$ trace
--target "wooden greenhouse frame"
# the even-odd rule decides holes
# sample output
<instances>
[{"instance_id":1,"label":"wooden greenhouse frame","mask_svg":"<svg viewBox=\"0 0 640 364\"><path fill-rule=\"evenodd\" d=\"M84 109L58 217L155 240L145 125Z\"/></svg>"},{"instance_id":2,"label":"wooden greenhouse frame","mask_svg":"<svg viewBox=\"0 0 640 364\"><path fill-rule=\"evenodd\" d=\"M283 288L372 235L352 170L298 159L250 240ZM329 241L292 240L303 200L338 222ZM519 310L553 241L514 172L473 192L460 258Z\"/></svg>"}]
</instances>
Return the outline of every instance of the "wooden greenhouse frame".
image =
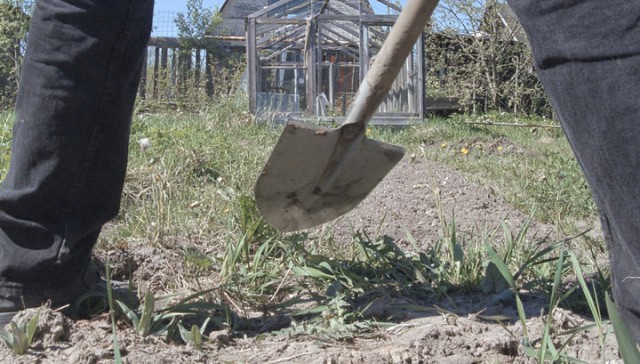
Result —
<instances>
[{"instance_id":1,"label":"wooden greenhouse frame","mask_svg":"<svg viewBox=\"0 0 640 364\"><path fill-rule=\"evenodd\" d=\"M359 85L401 9L386 0L375 1L378 11L381 4L388 14L375 14L371 2L367 0L281 0L247 17L247 76L250 110L255 115L285 115L305 118L309 117L340 122L345 115ZM425 107L423 34L405 63L388 96L376 113L371 123L403 125L424 118Z\"/></svg>"}]
</instances>

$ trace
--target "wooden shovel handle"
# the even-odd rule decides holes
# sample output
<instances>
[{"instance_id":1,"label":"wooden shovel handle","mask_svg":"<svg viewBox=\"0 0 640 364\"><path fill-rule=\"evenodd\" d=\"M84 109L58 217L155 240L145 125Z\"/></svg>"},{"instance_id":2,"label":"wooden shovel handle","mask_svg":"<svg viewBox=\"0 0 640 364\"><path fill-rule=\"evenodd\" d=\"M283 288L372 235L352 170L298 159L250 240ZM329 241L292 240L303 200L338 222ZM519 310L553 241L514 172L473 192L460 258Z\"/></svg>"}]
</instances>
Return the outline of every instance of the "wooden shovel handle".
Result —
<instances>
[{"instance_id":1,"label":"wooden shovel handle","mask_svg":"<svg viewBox=\"0 0 640 364\"><path fill-rule=\"evenodd\" d=\"M388 93L392 84L428 20L431 16L439 0L408 0L405 6L372 64L359 88L355 101L343 125L359 123L364 127Z\"/></svg>"}]
</instances>

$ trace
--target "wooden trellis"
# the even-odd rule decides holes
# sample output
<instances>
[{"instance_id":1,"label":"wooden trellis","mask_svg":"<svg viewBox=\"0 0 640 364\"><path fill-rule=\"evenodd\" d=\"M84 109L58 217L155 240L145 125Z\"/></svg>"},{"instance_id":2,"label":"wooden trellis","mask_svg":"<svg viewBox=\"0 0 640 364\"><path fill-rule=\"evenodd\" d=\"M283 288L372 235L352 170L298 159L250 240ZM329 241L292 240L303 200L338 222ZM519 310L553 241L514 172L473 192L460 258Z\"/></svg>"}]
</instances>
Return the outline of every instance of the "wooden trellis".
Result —
<instances>
[{"instance_id":1,"label":"wooden trellis","mask_svg":"<svg viewBox=\"0 0 640 364\"><path fill-rule=\"evenodd\" d=\"M257 115L265 113L282 113L302 116L327 117L333 120L338 120L345 115L359 85L401 9L385 0L379 1L387 10L387 14L375 14L371 3L365 0L283 0L250 15L247 20L247 50L249 103L252 112ZM373 121L380 124L406 124L423 118L425 105L423 41L421 37L397 78L388 97L380 107Z\"/></svg>"}]
</instances>

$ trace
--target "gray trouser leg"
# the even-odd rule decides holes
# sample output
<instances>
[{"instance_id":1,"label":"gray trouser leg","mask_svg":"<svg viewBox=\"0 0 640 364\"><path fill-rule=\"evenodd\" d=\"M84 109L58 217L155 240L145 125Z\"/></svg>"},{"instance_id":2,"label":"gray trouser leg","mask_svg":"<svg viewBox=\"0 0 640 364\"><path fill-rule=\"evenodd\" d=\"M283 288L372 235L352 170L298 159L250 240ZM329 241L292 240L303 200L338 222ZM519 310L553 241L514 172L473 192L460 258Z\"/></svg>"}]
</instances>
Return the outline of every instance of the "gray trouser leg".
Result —
<instances>
[{"instance_id":1,"label":"gray trouser leg","mask_svg":"<svg viewBox=\"0 0 640 364\"><path fill-rule=\"evenodd\" d=\"M568 138L592 190L600 212L611 261L613 293L622 317L635 340L640 342L640 2L624 0L508 0L528 34L541 80L556 110Z\"/></svg>"}]
</instances>

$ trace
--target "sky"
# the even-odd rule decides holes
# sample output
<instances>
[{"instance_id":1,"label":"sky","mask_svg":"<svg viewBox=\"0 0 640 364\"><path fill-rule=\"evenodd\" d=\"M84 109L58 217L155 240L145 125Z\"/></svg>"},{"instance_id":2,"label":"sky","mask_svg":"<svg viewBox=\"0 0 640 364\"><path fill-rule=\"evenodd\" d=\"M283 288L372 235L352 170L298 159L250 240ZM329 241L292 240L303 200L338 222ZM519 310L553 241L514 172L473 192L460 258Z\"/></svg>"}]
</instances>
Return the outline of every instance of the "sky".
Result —
<instances>
[{"instance_id":1,"label":"sky","mask_svg":"<svg viewBox=\"0 0 640 364\"><path fill-rule=\"evenodd\" d=\"M177 30L174 21L175 15L179 12L186 12L186 0L155 0L154 28L153 26L152 36L177 36ZM203 0L203 6L210 9L220 8L223 4L225 0ZM402 0L399 2L403 3L406 1Z\"/></svg>"},{"instance_id":2,"label":"sky","mask_svg":"<svg viewBox=\"0 0 640 364\"><path fill-rule=\"evenodd\" d=\"M155 0L154 28L152 32L152 36L176 36L177 32L173 20L178 12L186 12L186 0ZM224 0L203 0L203 6L210 9L220 8L224 2Z\"/></svg>"},{"instance_id":3,"label":"sky","mask_svg":"<svg viewBox=\"0 0 640 364\"><path fill-rule=\"evenodd\" d=\"M182 12L186 11L186 0L155 0L155 9L163 11L173 11L177 12L182 11ZM225 0L203 0L203 6L211 8L221 7Z\"/></svg>"},{"instance_id":4,"label":"sky","mask_svg":"<svg viewBox=\"0 0 640 364\"><path fill-rule=\"evenodd\" d=\"M172 11L176 12L180 11L184 11L186 10L185 6L186 0L155 0L155 7L157 11ZM210 8L221 7L225 0L203 0L203 5ZM404 4L404 0L400 2Z\"/></svg>"}]
</instances>

